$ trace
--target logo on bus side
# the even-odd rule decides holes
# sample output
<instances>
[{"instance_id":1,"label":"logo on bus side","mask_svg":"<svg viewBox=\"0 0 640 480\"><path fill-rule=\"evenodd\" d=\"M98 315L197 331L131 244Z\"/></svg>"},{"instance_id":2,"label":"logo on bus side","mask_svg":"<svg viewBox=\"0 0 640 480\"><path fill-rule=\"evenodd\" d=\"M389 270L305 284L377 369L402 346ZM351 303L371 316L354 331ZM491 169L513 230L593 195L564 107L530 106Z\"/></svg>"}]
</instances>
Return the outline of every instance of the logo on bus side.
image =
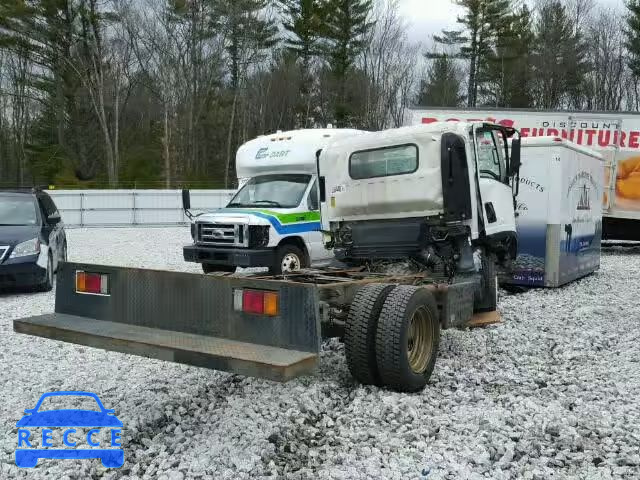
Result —
<instances>
[{"instance_id":1,"label":"logo on bus side","mask_svg":"<svg viewBox=\"0 0 640 480\"><path fill-rule=\"evenodd\" d=\"M282 158L287 156L290 152L290 150L285 150L273 151L269 152L269 147L263 147L257 151L255 159L259 160L267 158Z\"/></svg>"}]
</instances>

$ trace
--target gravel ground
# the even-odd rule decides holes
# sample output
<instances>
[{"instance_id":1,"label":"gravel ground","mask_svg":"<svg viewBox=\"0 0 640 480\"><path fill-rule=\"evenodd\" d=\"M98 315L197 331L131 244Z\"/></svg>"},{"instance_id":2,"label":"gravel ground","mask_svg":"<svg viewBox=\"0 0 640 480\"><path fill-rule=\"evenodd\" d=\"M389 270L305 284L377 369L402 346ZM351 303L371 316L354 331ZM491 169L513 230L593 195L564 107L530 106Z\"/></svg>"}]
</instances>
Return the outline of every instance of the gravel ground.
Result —
<instances>
[{"instance_id":1,"label":"gravel ground","mask_svg":"<svg viewBox=\"0 0 640 480\"><path fill-rule=\"evenodd\" d=\"M326 342L318 374L281 384L14 334L11 319L53 311L53 294L0 294L0 385L0 478L155 478L175 480L186 478L402 478L455 479L640 478L640 351L639 318L640 250L617 248L604 253L601 272L564 288L501 297L500 307L505 323L485 329L445 332L432 382L421 394L407 395L357 385L349 376L340 342ZM41 460L35 470L19 470L13 463L17 437L16 423L25 408L31 408L43 392L54 390L93 390L124 423L125 466L118 470L105 470L98 461ZM69 230L70 260L197 271L197 267L182 262L180 246L189 240L186 229L153 229Z\"/></svg>"}]
</instances>

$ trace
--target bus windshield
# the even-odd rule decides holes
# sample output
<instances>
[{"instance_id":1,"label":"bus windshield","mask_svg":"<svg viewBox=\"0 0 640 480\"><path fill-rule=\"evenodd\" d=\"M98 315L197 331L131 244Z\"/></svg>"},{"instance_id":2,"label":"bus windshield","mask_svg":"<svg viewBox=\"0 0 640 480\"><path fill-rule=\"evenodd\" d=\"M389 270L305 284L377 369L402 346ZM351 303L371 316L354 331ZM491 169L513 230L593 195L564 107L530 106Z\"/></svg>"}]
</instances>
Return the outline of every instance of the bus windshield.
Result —
<instances>
[{"instance_id":1,"label":"bus windshield","mask_svg":"<svg viewBox=\"0 0 640 480\"><path fill-rule=\"evenodd\" d=\"M259 176L251 178L239 191L227 206L231 208L256 208L260 207L283 208L294 208L299 206L304 194L311 179L311 175L297 174L275 174Z\"/></svg>"}]
</instances>

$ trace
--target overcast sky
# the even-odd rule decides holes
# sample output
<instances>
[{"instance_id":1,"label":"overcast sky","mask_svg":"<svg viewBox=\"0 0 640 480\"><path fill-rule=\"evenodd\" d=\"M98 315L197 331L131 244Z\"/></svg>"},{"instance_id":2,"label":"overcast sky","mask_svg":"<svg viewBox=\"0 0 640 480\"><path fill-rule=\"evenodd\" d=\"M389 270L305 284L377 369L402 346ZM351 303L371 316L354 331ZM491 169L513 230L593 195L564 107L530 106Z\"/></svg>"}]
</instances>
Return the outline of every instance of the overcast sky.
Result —
<instances>
[{"instance_id":1,"label":"overcast sky","mask_svg":"<svg viewBox=\"0 0 640 480\"><path fill-rule=\"evenodd\" d=\"M411 24L410 34L412 40L427 42L434 33L438 33L444 28L456 28L456 19L460 12L459 8L453 4L453 0L399 0L401 11L403 15ZM598 3L605 7L614 7L621 8L623 5L623 0L597 0Z\"/></svg>"}]
</instances>

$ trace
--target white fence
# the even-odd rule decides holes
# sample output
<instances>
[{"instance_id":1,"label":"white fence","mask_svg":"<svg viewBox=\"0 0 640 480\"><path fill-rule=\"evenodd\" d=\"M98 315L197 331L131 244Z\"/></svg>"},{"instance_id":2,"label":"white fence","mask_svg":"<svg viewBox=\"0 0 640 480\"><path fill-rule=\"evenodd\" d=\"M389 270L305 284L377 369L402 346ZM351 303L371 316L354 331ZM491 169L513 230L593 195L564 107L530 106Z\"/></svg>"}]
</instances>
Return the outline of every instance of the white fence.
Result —
<instances>
[{"instance_id":1,"label":"white fence","mask_svg":"<svg viewBox=\"0 0 640 480\"><path fill-rule=\"evenodd\" d=\"M181 190L48 190L59 210L65 225L73 227L138 226L181 225L189 222L182 209ZM225 206L236 191L230 190L191 190L191 206L194 213L217 209Z\"/></svg>"}]
</instances>

